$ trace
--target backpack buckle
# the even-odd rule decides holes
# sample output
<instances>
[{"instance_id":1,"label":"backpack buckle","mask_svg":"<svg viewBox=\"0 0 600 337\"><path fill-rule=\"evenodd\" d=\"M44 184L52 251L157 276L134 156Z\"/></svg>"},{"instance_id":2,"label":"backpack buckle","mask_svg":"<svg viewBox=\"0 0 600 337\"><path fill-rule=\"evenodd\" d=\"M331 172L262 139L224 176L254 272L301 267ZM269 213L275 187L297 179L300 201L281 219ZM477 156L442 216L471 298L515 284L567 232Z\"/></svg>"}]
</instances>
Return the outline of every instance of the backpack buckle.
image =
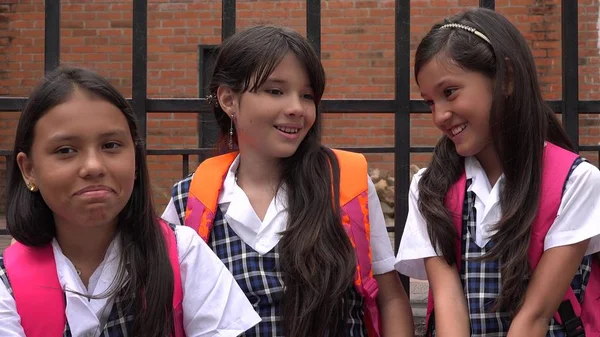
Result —
<instances>
[{"instance_id":1,"label":"backpack buckle","mask_svg":"<svg viewBox=\"0 0 600 337\"><path fill-rule=\"evenodd\" d=\"M567 321L563 322L563 326L568 337L584 337L586 336L582 321L579 317L576 316Z\"/></svg>"}]
</instances>

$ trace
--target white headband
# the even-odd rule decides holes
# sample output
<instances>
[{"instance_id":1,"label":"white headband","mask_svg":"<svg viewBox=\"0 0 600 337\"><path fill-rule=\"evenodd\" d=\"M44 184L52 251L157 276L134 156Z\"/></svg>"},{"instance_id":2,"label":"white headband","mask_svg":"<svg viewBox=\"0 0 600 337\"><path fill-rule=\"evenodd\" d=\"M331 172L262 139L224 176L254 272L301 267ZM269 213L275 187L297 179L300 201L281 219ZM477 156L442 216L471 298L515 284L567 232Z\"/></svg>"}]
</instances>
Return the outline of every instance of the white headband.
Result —
<instances>
[{"instance_id":1,"label":"white headband","mask_svg":"<svg viewBox=\"0 0 600 337\"><path fill-rule=\"evenodd\" d=\"M459 28L470 32L474 34L487 42L491 45L491 41L482 33L475 29L475 28L461 24L455 23L449 23L451 24L446 24L440 27L440 29L449 28Z\"/></svg>"}]
</instances>

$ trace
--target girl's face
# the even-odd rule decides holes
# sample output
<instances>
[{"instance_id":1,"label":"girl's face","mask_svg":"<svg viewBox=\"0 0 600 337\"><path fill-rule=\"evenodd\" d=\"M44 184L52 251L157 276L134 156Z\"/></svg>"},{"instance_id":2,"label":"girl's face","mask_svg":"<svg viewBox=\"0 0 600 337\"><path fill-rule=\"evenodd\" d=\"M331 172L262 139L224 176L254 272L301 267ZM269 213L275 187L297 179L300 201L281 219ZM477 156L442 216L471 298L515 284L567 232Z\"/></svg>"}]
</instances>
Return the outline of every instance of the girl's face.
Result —
<instances>
[{"instance_id":1,"label":"girl's face","mask_svg":"<svg viewBox=\"0 0 600 337\"><path fill-rule=\"evenodd\" d=\"M417 79L421 95L431 108L433 121L436 126L454 142L458 154L462 156L476 156L485 151L493 150L489 121L493 97L493 80L480 73L465 70L446 58L440 58L436 57L424 65L417 75Z\"/></svg>"},{"instance_id":2,"label":"girl's face","mask_svg":"<svg viewBox=\"0 0 600 337\"><path fill-rule=\"evenodd\" d=\"M30 153L26 154L22 152L17 155L17 161L25 181L34 183L39 189L42 197L54 214L56 226L70 227L75 226L94 227L116 225L117 217L128 201L132 193L135 177L135 147L126 118L117 107L80 89L76 89L67 101L51 109L38 120L34 128L34 137Z\"/></svg>"},{"instance_id":3,"label":"girl's face","mask_svg":"<svg viewBox=\"0 0 600 337\"><path fill-rule=\"evenodd\" d=\"M220 103L229 116L233 113L239 148L242 153L251 153L255 156L266 159L273 158L284 158L292 156L315 122L316 114L313 92L307 72L294 54L290 52L283 58L263 85L255 92L245 92L241 94L221 95Z\"/></svg>"}]
</instances>

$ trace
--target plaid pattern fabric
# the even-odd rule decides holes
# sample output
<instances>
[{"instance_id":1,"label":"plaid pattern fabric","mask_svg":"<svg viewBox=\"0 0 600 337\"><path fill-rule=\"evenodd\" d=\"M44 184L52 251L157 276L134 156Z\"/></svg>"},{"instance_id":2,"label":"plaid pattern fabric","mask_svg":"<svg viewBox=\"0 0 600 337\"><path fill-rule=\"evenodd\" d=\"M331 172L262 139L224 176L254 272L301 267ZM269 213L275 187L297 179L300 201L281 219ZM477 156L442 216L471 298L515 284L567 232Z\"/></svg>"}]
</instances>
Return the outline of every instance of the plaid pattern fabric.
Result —
<instances>
[{"instance_id":1,"label":"plaid pattern fabric","mask_svg":"<svg viewBox=\"0 0 600 337\"><path fill-rule=\"evenodd\" d=\"M271 251L262 256L240 239L227 223L223 217L221 210L217 208L214 225L207 243L230 271L256 311L263 320L241 336L249 337L284 336L282 323L281 304L284 290L283 279L279 263L279 245L275 246ZM349 312L344 336L366 337L367 333L364 323L363 299L354 287L350 287L347 294ZM172 190L172 196L181 224L185 223L185 213L189 188L191 184L192 174L175 185Z\"/></svg>"},{"instance_id":2,"label":"plaid pattern fabric","mask_svg":"<svg viewBox=\"0 0 600 337\"><path fill-rule=\"evenodd\" d=\"M12 288L10 285L4 264L3 258L3 254L0 254L0 279L7 289L10 295L13 296L13 293Z\"/></svg>"},{"instance_id":3,"label":"plaid pattern fabric","mask_svg":"<svg viewBox=\"0 0 600 337\"><path fill-rule=\"evenodd\" d=\"M193 173L189 175L189 176L175 184L172 189L172 196L175 207L180 221L180 225L185 225L185 213L187 204L188 194L193 176Z\"/></svg>"},{"instance_id":4,"label":"plaid pattern fabric","mask_svg":"<svg viewBox=\"0 0 600 337\"><path fill-rule=\"evenodd\" d=\"M493 312L491 309L500 291L501 280L500 267L498 261L473 261L473 259L482 256L492 248L494 243L490 240L483 249L475 243L476 229L476 210L474 206L475 196L474 192L466 191L463 209L462 244L461 279L467 301L471 324L471 336L506 336L510 325L510 318L507 313L499 312ZM571 287L580 303L583 299L586 285L589 279L592 261L591 256L585 256L572 281ZM566 335L562 326L553 319L551 319L546 337L562 337ZM583 160L579 158L574 163L569 172L569 176L573 171ZM466 189L470 186L472 180L468 179Z\"/></svg>"},{"instance_id":5,"label":"plaid pattern fabric","mask_svg":"<svg viewBox=\"0 0 600 337\"><path fill-rule=\"evenodd\" d=\"M99 337L123 337L132 336L134 318L131 306L129 305L130 301L130 297L117 296L114 303L106 323L100 334L96 335ZM62 337L72 337L72 336L68 322L67 323Z\"/></svg>"}]
</instances>

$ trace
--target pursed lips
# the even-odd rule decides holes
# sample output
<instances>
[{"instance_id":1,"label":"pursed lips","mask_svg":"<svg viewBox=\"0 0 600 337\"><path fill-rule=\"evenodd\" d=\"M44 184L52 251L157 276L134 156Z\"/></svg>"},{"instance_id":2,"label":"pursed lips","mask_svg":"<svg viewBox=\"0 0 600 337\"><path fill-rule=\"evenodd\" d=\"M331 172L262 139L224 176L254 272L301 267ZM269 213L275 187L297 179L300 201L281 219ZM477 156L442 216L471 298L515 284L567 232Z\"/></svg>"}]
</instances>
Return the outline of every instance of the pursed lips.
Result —
<instances>
[{"instance_id":1,"label":"pursed lips","mask_svg":"<svg viewBox=\"0 0 600 337\"><path fill-rule=\"evenodd\" d=\"M116 193L113 189L107 186L103 185L92 185L94 186L89 186L81 189L77 191L74 195L82 195L86 193L97 192L104 191Z\"/></svg>"}]
</instances>

